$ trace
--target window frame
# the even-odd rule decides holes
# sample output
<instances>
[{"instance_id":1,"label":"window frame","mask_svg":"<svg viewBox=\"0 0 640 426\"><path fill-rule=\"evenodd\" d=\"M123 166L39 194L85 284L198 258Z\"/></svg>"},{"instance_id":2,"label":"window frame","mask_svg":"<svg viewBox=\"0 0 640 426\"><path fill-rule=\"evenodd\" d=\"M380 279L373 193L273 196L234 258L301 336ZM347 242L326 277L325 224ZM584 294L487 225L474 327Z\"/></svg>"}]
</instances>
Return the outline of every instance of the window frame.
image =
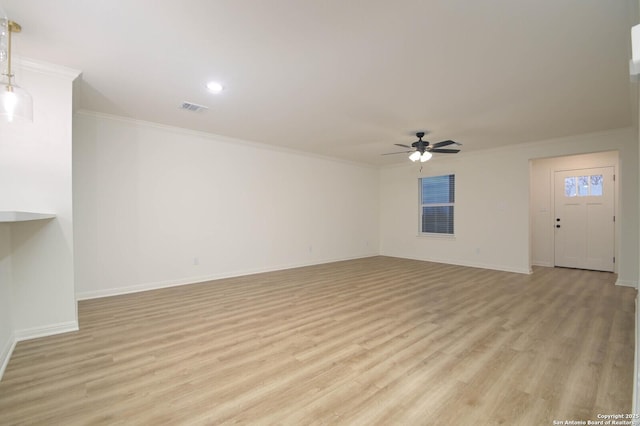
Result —
<instances>
[{"instance_id":1,"label":"window frame","mask_svg":"<svg viewBox=\"0 0 640 426\"><path fill-rule=\"evenodd\" d=\"M569 176L564 178L565 183L564 196L566 198L598 197L603 197L602 190L604 179L603 174L592 174L588 175L577 175ZM572 190L575 191L568 195L567 188L567 184L569 180L573 182ZM580 185L580 179L585 177L588 185ZM600 182L599 185L593 185L593 178L599 178ZM600 192L593 193L592 187L599 188ZM583 192L585 187L587 194L581 194L581 189Z\"/></svg>"},{"instance_id":2,"label":"window frame","mask_svg":"<svg viewBox=\"0 0 640 426\"><path fill-rule=\"evenodd\" d=\"M456 173L445 173L443 174L425 176L418 177L418 237L431 237L449 239L455 238L456 224L455 204L456 196ZM446 177L453 178L453 202L439 203L423 203L423 179L436 178L438 177ZM440 206L452 207L452 214L453 218L451 222L452 228L452 232L423 232L423 208L426 207L442 207Z\"/></svg>"}]
</instances>

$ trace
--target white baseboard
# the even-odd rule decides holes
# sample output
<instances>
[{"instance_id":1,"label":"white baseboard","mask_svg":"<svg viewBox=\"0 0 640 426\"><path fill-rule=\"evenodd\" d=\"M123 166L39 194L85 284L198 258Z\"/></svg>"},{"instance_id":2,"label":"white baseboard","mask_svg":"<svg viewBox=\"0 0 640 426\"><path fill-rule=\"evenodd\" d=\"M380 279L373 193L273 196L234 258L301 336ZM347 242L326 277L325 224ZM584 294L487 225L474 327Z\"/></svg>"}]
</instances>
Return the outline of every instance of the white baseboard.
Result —
<instances>
[{"instance_id":1,"label":"white baseboard","mask_svg":"<svg viewBox=\"0 0 640 426\"><path fill-rule=\"evenodd\" d=\"M14 335L12 334L9 340L5 343L4 347L0 351L0 379L1 381L12 354L17 342Z\"/></svg>"},{"instance_id":2,"label":"white baseboard","mask_svg":"<svg viewBox=\"0 0 640 426\"><path fill-rule=\"evenodd\" d=\"M638 288L637 281L629 280L624 280L618 279L615 284L615 285L620 286L630 287L634 288Z\"/></svg>"},{"instance_id":3,"label":"white baseboard","mask_svg":"<svg viewBox=\"0 0 640 426\"><path fill-rule=\"evenodd\" d=\"M423 258L408 256L402 256L387 254L381 254L381 256L395 257L414 260L438 263L467 267L508 272L524 274L533 274L531 267L525 268L516 268L508 266L487 264L476 262L455 261L433 258Z\"/></svg>"},{"instance_id":4,"label":"white baseboard","mask_svg":"<svg viewBox=\"0 0 640 426\"><path fill-rule=\"evenodd\" d=\"M534 260L533 262L532 260L532 265L536 266L547 267L553 267L555 266L553 262L545 261L538 261Z\"/></svg>"},{"instance_id":5,"label":"white baseboard","mask_svg":"<svg viewBox=\"0 0 640 426\"><path fill-rule=\"evenodd\" d=\"M79 330L78 321L71 321L67 322L55 324L42 327L36 327L28 329L16 330L15 333L15 341L22 341L64 333L71 332Z\"/></svg>"},{"instance_id":6,"label":"white baseboard","mask_svg":"<svg viewBox=\"0 0 640 426\"><path fill-rule=\"evenodd\" d=\"M639 302L638 294L636 295L635 312L635 339L634 362L634 375L632 403L632 414L639 414L638 411L640 408L640 367L639 363L640 361L639 357L640 347L640 315L638 302Z\"/></svg>"},{"instance_id":7,"label":"white baseboard","mask_svg":"<svg viewBox=\"0 0 640 426\"><path fill-rule=\"evenodd\" d=\"M10 338L0 350L0 380L1 380L17 343L21 341L54 335L79 330L78 324L77 320L68 322L51 325L43 327L37 327L29 329L17 330L12 334Z\"/></svg>"},{"instance_id":8,"label":"white baseboard","mask_svg":"<svg viewBox=\"0 0 640 426\"><path fill-rule=\"evenodd\" d=\"M199 283L216 280L257 274L290 269L301 267L317 265L328 263L378 256L378 253L346 258L331 259L302 263L280 265L267 268L260 268L248 270L202 276L197 276L180 279L145 283L122 287L91 291L79 292L76 293L76 301L121 295L165 288Z\"/></svg>"}]
</instances>

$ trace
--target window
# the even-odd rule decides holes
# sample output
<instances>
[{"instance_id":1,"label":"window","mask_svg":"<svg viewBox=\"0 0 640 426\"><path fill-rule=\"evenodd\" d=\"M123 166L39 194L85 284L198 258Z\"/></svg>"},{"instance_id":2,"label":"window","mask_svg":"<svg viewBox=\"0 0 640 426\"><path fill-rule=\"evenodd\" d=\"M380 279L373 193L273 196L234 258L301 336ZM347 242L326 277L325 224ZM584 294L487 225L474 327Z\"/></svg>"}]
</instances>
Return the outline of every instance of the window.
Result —
<instances>
[{"instance_id":1,"label":"window","mask_svg":"<svg viewBox=\"0 0 640 426\"><path fill-rule=\"evenodd\" d=\"M593 175L589 176L573 176L565 178L565 197L602 196L603 175Z\"/></svg>"},{"instance_id":2,"label":"window","mask_svg":"<svg viewBox=\"0 0 640 426\"><path fill-rule=\"evenodd\" d=\"M455 175L444 175L442 176L427 177L419 179L420 187L420 227L421 233L446 234L454 235L454 213L455 191Z\"/></svg>"}]
</instances>

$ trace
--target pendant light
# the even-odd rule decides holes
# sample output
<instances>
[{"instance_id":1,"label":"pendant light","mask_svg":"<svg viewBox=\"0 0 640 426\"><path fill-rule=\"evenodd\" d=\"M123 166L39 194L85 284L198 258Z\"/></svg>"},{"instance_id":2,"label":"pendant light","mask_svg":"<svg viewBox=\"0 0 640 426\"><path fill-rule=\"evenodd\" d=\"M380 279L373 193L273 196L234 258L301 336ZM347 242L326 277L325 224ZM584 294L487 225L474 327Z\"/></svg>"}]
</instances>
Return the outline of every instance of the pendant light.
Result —
<instances>
[{"instance_id":1,"label":"pendant light","mask_svg":"<svg viewBox=\"0 0 640 426\"><path fill-rule=\"evenodd\" d=\"M29 93L13 82L14 75L11 68L12 52L11 42L12 34L21 32L21 26L15 22L9 20L5 15L0 18L0 62L6 62L6 68L3 64L2 80L0 82L0 118L7 122L12 122L17 118L29 121L33 121L33 104L32 99Z\"/></svg>"}]
</instances>

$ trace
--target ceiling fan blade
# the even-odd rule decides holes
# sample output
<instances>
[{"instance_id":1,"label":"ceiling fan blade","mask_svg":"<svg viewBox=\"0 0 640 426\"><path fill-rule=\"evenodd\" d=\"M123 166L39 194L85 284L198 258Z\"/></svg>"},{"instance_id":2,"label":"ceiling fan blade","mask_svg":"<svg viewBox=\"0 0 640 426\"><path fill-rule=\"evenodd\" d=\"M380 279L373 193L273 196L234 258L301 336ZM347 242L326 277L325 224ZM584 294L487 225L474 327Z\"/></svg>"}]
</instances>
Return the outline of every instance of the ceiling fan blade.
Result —
<instances>
[{"instance_id":1,"label":"ceiling fan blade","mask_svg":"<svg viewBox=\"0 0 640 426\"><path fill-rule=\"evenodd\" d=\"M436 153L457 153L461 151L458 149L449 149L435 148L433 149L429 149L429 152Z\"/></svg>"},{"instance_id":2,"label":"ceiling fan blade","mask_svg":"<svg viewBox=\"0 0 640 426\"><path fill-rule=\"evenodd\" d=\"M393 145L399 146L405 148L406 148L410 149L413 148L407 145L401 144L397 144L397 143Z\"/></svg>"},{"instance_id":3,"label":"ceiling fan blade","mask_svg":"<svg viewBox=\"0 0 640 426\"><path fill-rule=\"evenodd\" d=\"M410 153L415 151L402 151L404 152L400 152L384 153L380 155L390 155L401 154L405 154Z\"/></svg>"},{"instance_id":4,"label":"ceiling fan blade","mask_svg":"<svg viewBox=\"0 0 640 426\"><path fill-rule=\"evenodd\" d=\"M452 140L446 140L430 145L434 148L438 148L446 146L453 144L457 144L458 143Z\"/></svg>"}]
</instances>

